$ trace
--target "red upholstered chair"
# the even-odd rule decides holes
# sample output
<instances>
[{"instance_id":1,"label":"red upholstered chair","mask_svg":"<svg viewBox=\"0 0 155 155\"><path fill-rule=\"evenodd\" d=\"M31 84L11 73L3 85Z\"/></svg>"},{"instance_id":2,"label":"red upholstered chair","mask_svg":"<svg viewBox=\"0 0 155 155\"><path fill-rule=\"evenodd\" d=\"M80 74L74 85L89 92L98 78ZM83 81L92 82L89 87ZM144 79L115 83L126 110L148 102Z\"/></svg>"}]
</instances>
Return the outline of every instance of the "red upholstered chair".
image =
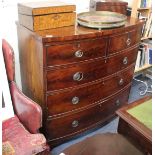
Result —
<instances>
[{"instance_id":1,"label":"red upholstered chair","mask_svg":"<svg viewBox=\"0 0 155 155\"><path fill-rule=\"evenodd\" d=\"M9 44L3 38L2 43L2 48L5 64L10 90L15 116L2 122L2 133L3 151L3 155L32 155L38 154L45 155L49 154L49 148L47 144L46 145L46 140L43 134L38 133L39 129L42 125L42 111L39 105L24 95L18 88L15 82L14 81L15 70L14 65L14 54L13 50Z\"/></svg>"}]
</instances>

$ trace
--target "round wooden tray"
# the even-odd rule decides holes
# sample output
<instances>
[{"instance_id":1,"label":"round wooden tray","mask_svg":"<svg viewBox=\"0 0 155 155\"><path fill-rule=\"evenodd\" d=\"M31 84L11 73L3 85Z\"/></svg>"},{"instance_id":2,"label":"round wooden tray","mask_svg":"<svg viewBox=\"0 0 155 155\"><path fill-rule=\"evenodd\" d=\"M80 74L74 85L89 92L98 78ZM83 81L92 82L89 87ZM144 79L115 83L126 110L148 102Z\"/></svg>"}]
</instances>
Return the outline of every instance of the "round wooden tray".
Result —
<instances>
[{"instance_id":1,"label":"round wooden tray","mask_svg":"<svg viewBox=\"0 0 155 155\"><path fill-rule=\"evenodd\" d=\"M92 28L100 28L98 29L105 28L110 28L119 27L125 25L126 19L127 21L127 16L125 16L125 15L113 12L105 11L95 11L91 12L87 12L81 13L77 15L77 21L80 25Z\"/></svg>"}]
</instances>

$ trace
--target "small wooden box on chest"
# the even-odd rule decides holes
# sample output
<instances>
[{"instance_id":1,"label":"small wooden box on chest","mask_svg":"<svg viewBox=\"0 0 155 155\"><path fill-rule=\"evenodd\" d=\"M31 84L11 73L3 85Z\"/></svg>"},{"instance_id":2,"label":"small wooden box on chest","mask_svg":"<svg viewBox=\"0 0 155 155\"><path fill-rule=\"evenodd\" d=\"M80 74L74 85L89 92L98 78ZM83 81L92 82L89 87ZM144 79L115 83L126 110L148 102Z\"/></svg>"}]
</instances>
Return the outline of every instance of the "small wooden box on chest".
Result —
<instances>
[{"instance_id":1,"label":"small wooden box on chest","mask_svg":"<svg viewBox=\"0 0 155 155\"><path fill-rule=\"evenodd\" d=\"M53 28L68 26L74 25L75 24L75 20L76 14L74 11L76 10L76 6L74 5L58 1L46 1L42 2L37 2L19 3L18 6L18 13L19 23L24 26L33 31L43 30Z\"/></svg>"}]
</instances>

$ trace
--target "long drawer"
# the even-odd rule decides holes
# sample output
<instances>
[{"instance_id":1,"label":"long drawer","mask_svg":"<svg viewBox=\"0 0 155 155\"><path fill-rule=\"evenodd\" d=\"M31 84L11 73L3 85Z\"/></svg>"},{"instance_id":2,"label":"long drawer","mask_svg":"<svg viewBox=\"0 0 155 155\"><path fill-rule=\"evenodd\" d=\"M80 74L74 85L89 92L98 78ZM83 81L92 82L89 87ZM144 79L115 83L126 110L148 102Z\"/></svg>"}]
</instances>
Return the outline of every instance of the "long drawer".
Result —
<instances>
[{"instance_id":1,"label":"long drawer","mask_svg":"<svg viewBox=\"0 0 155 155\"><path fill-rule=\"evenodd\" d=\"M83 40L76 42L67 43L58 45L54 45L47 47L46 52L47 66L61 65L73 63L86 60L92 59L100 57L105 57L106 53L106 51L107 39L101 38L99 38L97 39Z\"/></svg>"},{"instance_id":2,"label":"long drawer","mask_svg":"<svg viewBox=\"0 0 155 155\"><path fill-rule=\"evenodd\" d=\"M108 99L101 103L95 106L92 106L92 107L85 110L70 114L71 115L66 115L59 117L58 117L51 119L51 118L46 121L47 136L49 140L51 139L52 141L56 139L62 138L76 134L88 129L107 120L113 116L114 116L116 110L124 104L127 103L130 86L124 89L124 90Z\"/></svg>"},{"instance_id":3,"label":"long drawer","mask_svg":"<svg viewBox=\"0 0 155 155\"><path fill-rule=\"evenodd\" d=\"M95 61L84 62L86 63L80 63L77 65L69 65L66 67L62 68L58 68L47 70L47 81L46 85L47 91L52 91L67 88L71 87L75 87L79 85L97 80L112 74L121 70L127 67L133 63L135 63L138 49L138 47L134 47L136 48L126 50L120 54L114 55L116 56L109 57L106 59L99 59L94 62Z\"/></svg>"},{"instance_id":4,"label":"long drawer","mask_svg":"<svg viewBox=\"0 0 155 155\"><path fill-rule=\"evenodd\" d=\"M93 104L95 104L98 102L122 89L131 82L133 76L134 68L134 64L131 65L131 66L124 70L115 74L112 76L98 82L96 82L86 86L74 89L70 89L65 91L60 92L47 95L47 99L48 115L52 117L53 117L56 115L60 115L66 113L67 113L73 110L77 110L80 108L85 108ZM97 94L96 92L97 90Z\"/></svg>"},{"instance_id":5,"label":"long drawer","mask_svg":"<svg viewBox=\"0 0 155 155\"><path fill-rule=\"evenodd\" d=\"M110 37L109 42L108 54L111 55L121 51L122 50L130 47L134 45L139 43L141 36L141 28L137 29L133 29L132 31L130 31L120 34L114 35Z\"/></svg>"}]
</instances>

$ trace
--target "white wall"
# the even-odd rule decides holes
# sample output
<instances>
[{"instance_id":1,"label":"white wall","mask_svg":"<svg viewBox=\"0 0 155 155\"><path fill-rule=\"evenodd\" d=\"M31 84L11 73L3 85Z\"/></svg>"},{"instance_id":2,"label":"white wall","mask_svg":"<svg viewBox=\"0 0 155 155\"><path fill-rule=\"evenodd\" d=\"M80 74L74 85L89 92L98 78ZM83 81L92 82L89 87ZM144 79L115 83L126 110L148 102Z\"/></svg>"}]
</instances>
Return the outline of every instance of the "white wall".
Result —
<instances>
[{"instance_id":1,"label":"white wall","mask_svg":"<svg viewBox=\"0 0 155 155\"><path fill-rule=\"evenodd\" d=\"M21 88L20 72L19 63L18 52L18 48L17 35L15 21L17 21L18 18L17 13L17 5L16 7L17 2L16 1L6 0L8 1L2 0L5 2L1 2L1 4L0 8L2 12L1 14L3 19L1 24L1 28L2 32L1 33L1 37L7 40L13 48L14 49L15 57L15 68L16 76L16 80L20 88Z\"/></svg>"},{"instance_id":2,"label":"white wall","mask_svg":"<svg viewBox=\"0 0 155 155\"><path fill-rule=\"evenodd\" d=\"M7 77L5 67L4 61L2 53L2 51L1 49L0 56L0 78L1 92L2 90L5 106L5 108L1 108L0 110L2 111L0 113L2 114L1 117L1 121L2 121L14 116L14 112L13 110L11 98L9 89Z\"/></svg>"},{"instance_id":3,"label":"white wall","mask_svg":"<svg viewBox=\"0 0 155 155\"><path fill-rule=\"evenodd\" d=\"M137 0L121 0L127 2L128 2L128 6L132 7L133 2Z\"/></svg>"}]
</instances>

